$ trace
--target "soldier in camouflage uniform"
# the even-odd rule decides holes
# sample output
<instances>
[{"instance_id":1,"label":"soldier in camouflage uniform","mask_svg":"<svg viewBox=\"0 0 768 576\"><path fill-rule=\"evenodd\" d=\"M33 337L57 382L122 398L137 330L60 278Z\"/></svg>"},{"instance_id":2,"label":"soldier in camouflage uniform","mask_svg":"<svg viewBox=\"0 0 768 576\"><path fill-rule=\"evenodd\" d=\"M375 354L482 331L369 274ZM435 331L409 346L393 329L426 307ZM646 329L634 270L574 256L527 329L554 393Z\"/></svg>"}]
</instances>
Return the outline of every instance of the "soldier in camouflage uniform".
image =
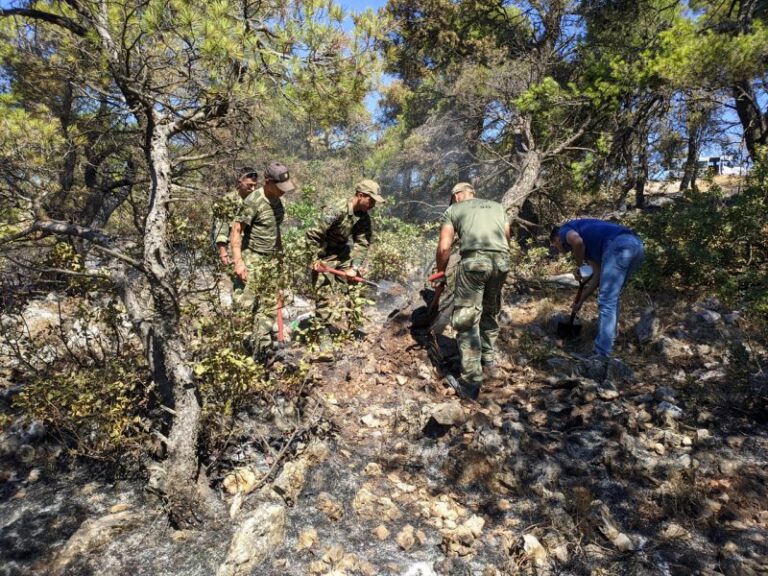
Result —
<instances>
[{"instance_id":1,"label":"soldier in camouflage uniform","mask_svg":"<svg viewBox=\"0 0 768 576\"><path fill-rule=\"evenodd\" d=\"M246 346L251 349L255 359L265 362L274 351L274 327L276 316L280 274L279 253L282 249L280 229L285 213L281 198L284 193L293 191L295 187L285 166L278 162L271 162L266 168L264 186L256 190L243 201L238 214L233 221L230 234L235 276L234 285L234 305L247 319L252 333L246 338Z\"/></svg>"},{"instance_id":2,"label":"soldier in camouflage uniform","mask_svg":"<svg viewBox=\"0 0 768 576\"><path fill-rule=\"evenodd\" d=\"M453 187L451 205L442 217L439 243L436 255L437 271L446 271L455 234L459 237L461 259L458 265L452 320L452 325L457 334L457 341L461 357L461 377L459 381L459 392L468 397L476 399L483 381L483 366L493 367L495 363L495 342L499 332L497 316L500 311L502 288L510 268L508 243L510 235L510 229L503 206L499 202L475 198L474 188L469 183L460 183Z\"/></svg>"},{"instance_id":3,"label":"soldier in camouflage uniform","mask_svg":"<svg viewBox=\"0 0 768 576\"><path fill-rule=\"evenodd\" d=\"M212 235L221 263L226 267L231 263L228 252L229 238L231 230L230 226L239 211L241 203L258 187L258 172L251 167L240 169L236 188L223 196L214 206L214 219Z\"/></svg>"},{"instance_id":4,"label":"soldier in camouflage uniform","mask_svg":"<svg viewBox=\"0 0 768 576\"><path fill-rule=\"evenodd\" d=\"M321 271L324 266L344 271L350 277L358 276L360 267L366 258L372 239L372 230L371 219L368 213L378 202L384 202L379 185L373 180L366 179L356 183L354 196L350 199L338 201L323 209L321 216L307 232L306 237L313 256L312 278L316 302L315 319L320 332L320 348L321 354L317 359L328 359L332 348L329 330L337 320L340 298L348 302L350 283L338 276ZM350 240L354 243L350 249Z\"/></svg>"}]
</instances>

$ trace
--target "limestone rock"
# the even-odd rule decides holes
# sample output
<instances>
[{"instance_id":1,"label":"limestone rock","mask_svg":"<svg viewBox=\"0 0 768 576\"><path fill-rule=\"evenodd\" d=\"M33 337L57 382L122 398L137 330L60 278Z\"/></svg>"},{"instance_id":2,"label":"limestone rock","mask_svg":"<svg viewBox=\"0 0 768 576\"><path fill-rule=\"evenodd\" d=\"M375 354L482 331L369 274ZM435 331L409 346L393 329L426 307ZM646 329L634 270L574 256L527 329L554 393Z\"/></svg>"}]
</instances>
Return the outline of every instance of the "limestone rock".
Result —
<instances>
[{"instance_id":1,"label":"limestone rock","mask_svg":"<svg viewBox=\"0 0 768 576\"><path fill-rule=\"evenodd\" d=\"M661 401L656 408L656 413L661 423L666 426L671 427L675 427L677 422L683 415L683 410L676 405L666 401Z\"/></svg>"},{"instance_id":2,"label":"limestone rock","mask_svg":"<svg viewBox=\"0 0 768 576\"><path fill-rule=\"evenodd\" d=\"M543 546L535 536L530 534L525 534L523 537L523 549L528 556L533 559L534 564L538 567L542 567L547 564L548 556L547 552Z\"/></svg>"},{"instance_id":3,"label":"limestone rock","mask_svg":"<svg viewBox=\"0 0 768 576\"><path fill-rule=\"evenodd\" d=\"M332 521L339 521L344 515L344 509L342 504L337 501L333 500L331 496L327 493L323 492L318 495L316 507L322 512Z\"/></svg>"},{"instance_id":4,"label":"limestone rock","mask_svg":"<svg viewBox=\"0 0 768 576\"><path fill-rule=\"evenodd\" d=\"M414 531L414 527L408 523L396 536L396 541L401 548L406 551L410 550L416 542Z\"/></svg>"},{"instance_id":5,"label":"limestone rock","mask_svg":"<svg viewBox=\"0 0 768 576\"><path fill-rule=\"evenodd\" d=\"M282 545L285 537L286 521L285 507L275 504L265 504L254 510L245 517L231 540L225 561L217 571L217 576L245 576L252 573L266 558Z\"/></svg>"},{"instance_id":6,"label":"limestone rock","mask_svg":"<svg viewBox=\"0 0 768 576\"><path fill-rule=\"evenodd\" d=\"M240 493L244 494L248 494L254 490L259 480L257 473L249 467L238 468L227 474L223 481L223 485L224 489L228 494L233 495Z\"/></svg>"},{"instance_id":7,"label":"limestone rock","mask_svg":"<svg viewBox=\"0 0 768 576\"><path fill-rule=\"evenodd\" d=\"M95 519L89 519L84 521L56 557L51 568L51 573L55 576L64 574L66 566L77 557L90 552L107 544L116 535L120 532L137 524L140 520L140 515L132 511L123 511Z\"/></svg>"},{"instance_id":8,"label":"limestone rock","mask_svg":"<svg viewBox=\"0 0 768 576\"><path fill-rule=\"evenodd\" d=\"M431 416L438 423L445 426L452 426L462 424L466 418L464 410L460 402L455 401L438 404L432 411Z\"/></svg>"},{"instance_id":9,"label":"limestone rock","mask_svg":"<svg viewBox=\"0 0 768 576\"><path fill-rule=\"evenodd\" d=\"M296 547L297 552L307 549L311 548L318 540L318 536L317 532L315 528L310 528L305 530L299 535L298 540Z\"/></svg>"},{"instance_id":10,"label":"limestone rock","mask_svg":"<svg viewBox=\"0 0 768 576\"><path fill-rule=\"evenodd\" d=\"M301 459L285 464L280 474L273 484L273 489L282 496L286 503L291 507L296 501L300 493L304 486L308 465L305 460Z\"/></svg>"},{"instance_id":11,"label":"limestone rock","mask_svg":"<svg viewBox=\"0 0 768 576\"><path fill-rule=\"evenodd\" d=\"M379 540L385 540L389 537L390 533L388 529L382 524L381 524L372 531L374 535Z\"/></svg>"}]
</instances>

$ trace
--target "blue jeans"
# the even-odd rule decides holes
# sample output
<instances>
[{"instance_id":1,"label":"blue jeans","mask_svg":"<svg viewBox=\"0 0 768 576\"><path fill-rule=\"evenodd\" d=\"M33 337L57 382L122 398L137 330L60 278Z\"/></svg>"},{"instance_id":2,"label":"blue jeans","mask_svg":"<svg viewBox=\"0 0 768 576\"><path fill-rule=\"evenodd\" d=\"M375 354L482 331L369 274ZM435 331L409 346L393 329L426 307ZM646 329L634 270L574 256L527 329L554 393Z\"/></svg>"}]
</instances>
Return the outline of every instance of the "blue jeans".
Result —
<instances>
[{"instance_id":1,"label":"blue jeans","mask_svg":"<svg viewBox=\"0 0 768 576\"><path fill-rule=\"evenodd\" d=\"M604 250L601 266L598 301L599 314L598 327L598 332L594 345L594 351L597 355L606 357L611 353L616 337L620 294L627 280L641 266L644 256L644 249L642 241L636 236L629 234L623 234L612 240Z\"/></svg>"}]
</instances>

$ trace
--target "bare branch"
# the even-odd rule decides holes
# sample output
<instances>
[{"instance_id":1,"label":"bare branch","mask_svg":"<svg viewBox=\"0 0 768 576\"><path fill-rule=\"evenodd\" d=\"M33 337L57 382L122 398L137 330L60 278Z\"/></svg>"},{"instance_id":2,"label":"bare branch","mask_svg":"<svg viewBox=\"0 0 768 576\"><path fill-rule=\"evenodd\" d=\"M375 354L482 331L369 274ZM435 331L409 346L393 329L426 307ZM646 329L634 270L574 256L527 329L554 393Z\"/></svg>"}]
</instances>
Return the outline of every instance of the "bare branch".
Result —
<instances>
[{"instance_id":1,"label":"bare branch","mask_svg":"<svg viewBox=\"0 0 768 576\"><path fill-rule=\"evenodd\" d=\"M81 37L85 37L87 33L87 29L71 19L58 15L34 9L18 8L0 9L0 18L6 17L17 16L48 22L67 29L76 35Z\"/></svg>"}]
</instances>

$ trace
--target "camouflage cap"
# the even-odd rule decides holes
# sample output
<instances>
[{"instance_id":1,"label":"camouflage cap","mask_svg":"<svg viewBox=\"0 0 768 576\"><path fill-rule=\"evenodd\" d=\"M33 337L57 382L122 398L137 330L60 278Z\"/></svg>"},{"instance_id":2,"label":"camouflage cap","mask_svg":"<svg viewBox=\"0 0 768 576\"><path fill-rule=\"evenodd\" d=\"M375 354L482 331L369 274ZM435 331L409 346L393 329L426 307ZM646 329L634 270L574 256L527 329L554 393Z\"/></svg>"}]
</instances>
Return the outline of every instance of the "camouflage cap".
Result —
<instances>
[{"instance_id":1,"label":"camouflage cap","mask_svg":"<svg viewBox=\"0 0 768 576\"><path fill-rule=\"evenodd\" d=\"M375 200L380 203L384 203L385 199L380 195L380 186L374 181L369 179L365 179L358 182L355 186L355 192L363 193L369 196Z\"/></svg>"},{"instance_id":2,"label":"camouflage cap","mask_svg":"<svg viewBox=\"0 0 768 576\"><path fill-rule=\"evenodd\" d=\"M279 161L272 161L267 166L265 172L265 178L267 182L272 182L276 185L278 189L284 192L291 192L295 190L295 185L290 179L290 175L287 167Z\"/></svg>"}]
</instances>

